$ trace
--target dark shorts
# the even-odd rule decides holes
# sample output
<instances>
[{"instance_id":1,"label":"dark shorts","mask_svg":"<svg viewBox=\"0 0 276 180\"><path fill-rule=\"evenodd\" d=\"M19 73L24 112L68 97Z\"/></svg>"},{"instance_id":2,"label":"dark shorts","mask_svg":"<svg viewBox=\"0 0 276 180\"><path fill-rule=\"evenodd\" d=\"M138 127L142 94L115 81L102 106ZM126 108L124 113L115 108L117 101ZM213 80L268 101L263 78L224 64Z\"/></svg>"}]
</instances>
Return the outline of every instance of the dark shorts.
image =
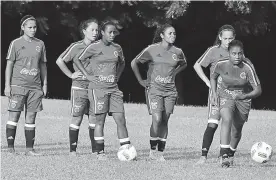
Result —
<instances>
[{"instance_id":1,"label":"dark shorts","mask_svg":"<svg viewBox=\"0 0 276 180\"><path fill-rule=\"evenodd\" d=\"M220 97L219 102L220 100L220 109L227 108L231 109L232 112L236 114L234 115L239 118L240 121L245 122L248 120L249 113L251 108L251 100L237 100L227 99Z\"/></svg>"},{"instance_id":2,"label":"dark shorts","mask_svg":"<svg viewBox=\"0 0 276 180\"><path fill-rule=\"evenodd\" d=\"M146 101L148 109L149 114L151 115L155 113L159 113L163 111L165 111L168 115L168 113L172 114L174 109L174 107L177 101L177 93L176 91L168 92L165 93L157 90L153 88L149 88L151 89L145 89Z\"/></svg>"},{"instance_id":3,"label":"dark shorts","mask_svg":"<svg viewBox=\"0 0 276 180\"><path fill-rule=\"evenodd\" d=\"M72 87L71 90L71 106L72 104L71 112L72 116L76 117L81 116L85 114L87 115L90 114L89 109L90 104L88 96L88 91L89 90L76 87Z\"/></svg>"},{"instance_id":4,"label":"dark shorts","mask_svg":"<svg viewBox=\"0 0 276 180\"><path fill-rule=\"evenodd\" d=\"M26 88L25 87L15 86L12 85L11 88L11 95L9 99L9 103L8 110L11 111L23 111L25 106L26 111L31 112L38 112L43 110L42 102L43 94L44 94L42 90L38 90Z\"/></svg>"},{"instance_id":5,"label":"dark shorts","mask_svg":"<svg viewBox=\"0 0 276 180\"><path fill-rule=\"evenodd\" d=\"M89 90L89 98L91 103L90 110L91 111L95 114L97 115L98 114L109 113L109 115L112 113L124 113L123 94L118 88L113 88L115 89L107 89L109 90L101 89L97 89Z\"/></svg>"}]
</instances>

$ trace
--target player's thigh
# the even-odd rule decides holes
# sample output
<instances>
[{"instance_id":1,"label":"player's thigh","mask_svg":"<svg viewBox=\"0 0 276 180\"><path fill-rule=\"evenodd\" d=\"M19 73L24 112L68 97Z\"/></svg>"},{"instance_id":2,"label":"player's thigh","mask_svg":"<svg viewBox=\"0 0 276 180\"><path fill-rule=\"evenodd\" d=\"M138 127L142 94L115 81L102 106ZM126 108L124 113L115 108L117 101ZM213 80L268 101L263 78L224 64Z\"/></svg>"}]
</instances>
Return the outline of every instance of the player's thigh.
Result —
<instances>
[{"instance_id":1,"label":"player's thigh","mask_svg":"<svg viewBox=\"0 0 276 180\"><path fill-rule=\"evenodd\" d=\"M150 115L162 112L165 108L164 107L164 97L160 94L162 93L159 93L154 90L148 89L146 93L147 100L147 104L149 112Z\"/></svg>"},{"instance_id":2,"label":"player's thigh","mask_svg":"<svg viewBox=\"0 0 276 180\"><path fill-rule=\"evenodd\" d=\"M222 98L220 98L219 100L220 108L219 106L220 110L220 114L222 118L223 121L233 121L234 116L235 114L236 108L234 100Z\"/></svg>"},{"instance_id":3,"label":"player's thigh","mask_svg":"<svg viewBox=\"0 0 276 180\"><path fill-rule=\"evenodd\" d=\"M11 96L9 98L8 110L12 112L20 112L24 110L24 105L25 105L27 101L27 97L28 91L26 88L15 86L11 86ZM12 114L17 114L15 113L14 113Z\"/></svg>"},{"instance_id":4,"label":"player's thigh","mask_svg":"<svg viewBox=\"0 0 276 180\"><path fill-rule=\"evenodd\" d=\"M88 95L90 104L89 113L90 114L95 115L104 114L108 112L109 110L109 97L110 99L108 92L105 91L100 89L93 89L91 90L90 90Z\"/></svg>"},{"instance_id":5,"label":"player's thigh","mask_svg":"<svg viewBox=\"0 0 276 180\"><path fill-rule=\"evenodd\" d=\"M118 90L120 89L116 89L110 93L109 110L109 112L113 114L114 113L124 113L123 95L122 91Z\"/></svg>"},{"instance_id":6,"label":"player's thigh","mask_svg":"<svg viewBox=\"0 0 276 180\"><path fill-rule=\"evenodd\" d=\"M81 118L84 114L88 114L89 99L88 98L88 91L86 90L75 89L71 89L71 102L72 106L71 113L73 117L77 117L81 116Z\"/></svg>"},{"instance_id":7,"label":"player's thigh","mask_svg":"<svg viewBox=\"0 0 276 180\"><path fill-rule=\"evenodd\" d=\"M29 112L38 112L43 110L42 102L43 96L44 94L42 90L29 90L28 92L27 99L26 110Z\"/></svg>"},{"instance_id":8,"label":"player's thigh","mask_svg":"<svg viewBox=\"0 0 276 180\"><path fill-rule=\"evenodd\" d=\"M25 123L28 124L35 124L35 120L36 118L37 112L33 112L27 111L26 114Z\"/></svg>"},{"instance_id":9,"label":"player's thigh","mask_svg":"<svg viewBox=\"0 0 276 180\"><path fill-rule=\"evenodd\" d=\"M177 94L178 93L174 94L164 97L164 106L166 115L168 114L172 114L174 110L174 107L176 103L177 99Z\"/></svg>"},{"instance_id":10,"label":"player's thigh","mask_svg":"<svg viewBox=\"0 0 276 180\"><path fill-rule=\"evenodd\" d=\"M251 107L251 100L238 100L236 101L237 113L237 120L238 120L242 123L247 122L248 120L249 114Z\"/></svg>"}]
</instances>

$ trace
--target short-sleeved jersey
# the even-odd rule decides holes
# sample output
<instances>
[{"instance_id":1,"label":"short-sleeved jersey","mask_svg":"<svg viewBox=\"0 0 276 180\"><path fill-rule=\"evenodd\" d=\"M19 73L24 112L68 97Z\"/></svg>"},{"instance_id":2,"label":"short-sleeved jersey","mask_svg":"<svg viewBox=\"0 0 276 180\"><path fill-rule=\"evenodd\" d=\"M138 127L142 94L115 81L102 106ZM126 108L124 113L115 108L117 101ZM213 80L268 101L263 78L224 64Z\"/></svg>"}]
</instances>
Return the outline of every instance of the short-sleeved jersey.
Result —
<instances>
[{"instance_id":1,"label":"short-sleeved jersey","mask_svg":"<svg viewBox=\"0 0 276 180\"><path fill-rule=\"evenodd\" d=\"M229 56L229 54L228 50L224 48L219 45L215 45L207 49L203 55L199 58L197 62L202 66L204 67L208 67L210 64L210 72L211 72L214 66L219 59L221 59L225 58Z\"/></svg>"},{"instance_id":2,"label":"short-sleeved jersey","mask_svg":"<svg viewBox=\"0 0 276 180\"><path fill-rule=\"evenodd\" d=\"M260 83L259 78L258 78L254 68L251 64L243 60L239 66L235 66L230 62L229 57L225 59L217 62L211 74L211 78L216 78L219 76L221 77L221 81L220 88L218 88L218 94L222 97L229 99L230 99L234 98L232 97L233 93L243 93L247 92L249 84L251 87L258 86Z\"/></svg>"},{"instance_id":3,"label":"short-sleeved jersey","mask_svg":"<svg viewBox=\"0 0 276 180\"><path fill-rule=\"evenodd\" d=\"M75 59L79 53L84 50L87 46L83 41L79 41L74 43L73 43L58 57L61 58L64 62L68 62L73 61L74 57ZM82 78L78 78L73 80L72 85L73 86L86 89L88 88L89 82L85 77L84 75ZM81 62L85 69L87 69L89 64L89 59L85 59L81 61ZM73 67L75 71L79 71L79 70L73 62Z\"/></svg>"},{"instance_id":4,"label":"short-sleeved jersey","mask_svg":"<svg viewBox=\"0 0 276 180\"><path fill-rule=\"evenodd\" d=\"M82 61L88 58L90 59L89 70L96 78L97 76L99 81L98 83L92 82L90 82L89 87L91 89L108 89L117 87L117 71L118 63L124 63L124 57L123 52L121 46L115 43L112 43L107 45L101 40L98 41L87 46L78 56L78 59Z\"/></svg>"},{"instance_id":5,"label":"short-sleeved jersey","mask_svg":"<svg viewBox=\"0 0 276 180\"><path fill-rule=\"evenodd\" d=\"M136 56L136 60L137 60L142 63L148 63L148 66L147 79L150 86L162 91L169 91L176 90L174 73L177 66L178 66L182 63L186 64L187 62L184 54L182 50L174 46L172 46L167 50L163 47L162 47L161 43L158 43L150 45L148 47L144 49L141 53Z\"/></svg>"},{"instance_id":6,"label":"short-sleeved jersey","mask_svg":"<svg viewBox=\"0 0 276 180\"><path fill-rule=\"evenodd\" d=\"M28 41L23 38L23 36L20 36L22 37L16 39L11 42L6 59L9 61L13 61L14 63L11 80L11 85L15 85L29 88L34 89L41 89L41 84L40 63L43 62L47 62L46 56L46 52L44 42L36 38L33 38L32 41Z\"/></svg>"}]
</instances>

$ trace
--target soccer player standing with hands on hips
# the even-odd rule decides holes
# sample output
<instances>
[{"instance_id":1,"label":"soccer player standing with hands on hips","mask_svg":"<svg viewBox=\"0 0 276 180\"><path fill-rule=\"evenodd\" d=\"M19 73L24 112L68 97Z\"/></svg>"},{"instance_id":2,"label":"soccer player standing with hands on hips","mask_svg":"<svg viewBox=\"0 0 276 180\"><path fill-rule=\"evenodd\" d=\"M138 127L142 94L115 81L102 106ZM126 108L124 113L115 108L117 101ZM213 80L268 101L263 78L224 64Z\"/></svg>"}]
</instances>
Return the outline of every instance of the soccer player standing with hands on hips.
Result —
<instances>
[{"instance_id":1,"label":"soccer player standing with hands on hips","mask_svg":"<svg viewBox=\"0 0 276 180\"><path fill-rule=\"evenodd\" d=\"M125 62L123 52L121 46L113 42L115 38L119 33L115 23L111 20L107 20L102 22L100 30L101 39L93 43L83 50L74 61L83 74L90 80L89 86L89 98L92 99L93 103L91 107L96 117L96 124L94 136L96 145L97 156L98 160L107 160L104 149L104 126L107 113L111 113L117 125L117 133L119 140L121 146L126 144L130 144L130 140L128 136L128 129L127 131L125 116L123 102L123 93L119 89L117 83L122 73L125 66ZM91 74L88 73L80 62L90 57L90 62Z\"/></svg>"},{"instance_id":2,"label":"soccer player standing with hands on hips","mask_svg":"<svg viewBox=\"0 0 276 180\"><path fill-rule=\"evenodd\" d=\"M150 128L150 152L149 159L161 161L165 161L163 154L165 147L168 134L168 121L173 111L178 95L175 83L175 79L176 75L187 67L187 62L183 52L180 48L175 47L173 44L176 38L176 33L174 27L169 24L164 24L157 28L153 41L154 44L150 45L146 48L132 61L131 66L136 77L139 82L146 89L146 96L149 113L152 117L152 124ZM148 63L147 80L143 80L139 71L138 63Z\"/></svg>"},{"instance_id":3,"label":"soccer player standing with hands on hips","mask_svg":"<svg viewBox=\"0 0 276 180\"><path fill-rule=\"evenodd\" d=\"M210 80L211 84L212 93L212 104L219 107L220 112L222 120L220 139L221 146L220 150L221 162L222 167L228 167L233 164L233 159L235 151L241 138L243 125L248 119L249 112L251 107L251 99L260 96L262 91L260 82L255 71L253 67L244 57L243 46L242 41L234 40L229 43L228 51L229 49L229 57L217 62L217 63L212 71ZM253 90L247 93L248 84L250 84ZM217 80L220 75L221 81L220 85L218 83ZM218 84L220 87L217 88Z\"/></svg>"},{"instance_id":4,"label":"soccer player standing with hands on hips","mask_svg":"<svg viewBox=\"0 0 276 180\"><path fill-rule=\"evenodd\" d=\"M8 145L8 151L11 153L15 153L14 144L16 133L17 124L19 120L21 113L24 109L25 105L25 121L26 155L33 156L41 155L34 151L35 131L35 121L37 113L38 112L43 110L42 103L42 98L47 94L47 79L46 52L44 42L34 37L37 29L36 19L30 15L26 15L21 19L20 24L21 28L20 37L12 41L9 47L7 58L7 63L5 75L5 88L4 93L9 99L8 112L9 110L9 118L6 125L6 133Z\"/></svg>"},{"instance_id":5,"label":"soccer player standing with hands on hips","mask_svg":"<svg viewBox=\"0 0 276 180\"><path fill-rule=\"evenodd\" d=\"M83 74L78 69L74 63L73 66L75 72L73 73L69 70L65 63L72 61L78 53L84 50L84 49L98 38L98 22L95 18L90 18L90 19L83 21L80 25L79 29L82 36L83 40L76 42L72 43L59 57L56 62L59 67L65 75L72 79L71 96L72 109L71 111L72 115L72 119L69 128L70 153L70 155L76 156L76 151L78 140L79 130L84 114L89 114L89 134L91 142L92 150L93 154L95 151L95 146L94 133L95 123L96 119L93 112L89 110L90 104L88 96L88 88L89 82ZM90 63L89 59L85 59L80 62L83 64L84 68L88 68Z\"/></svg>"},{"instance_id":6,"label":"soccer player standing with hands on hips","mask_svg":"<svg viewBox=\"0 0 276 180\"><path fill-rule=\"evenodd\" d=\"M215 41L214 46L211 47L207 49L205 53L198 59L194 65L194 68L198 75L205 83L209 88L208 103L208 124L203 137L202 149L202 153L200 158L198 162L195 164L203 164L206 162L209 149L213 140L213 137L216 130L221 117L219 111L218 107L214 106L212 106L211 101L212 92L210 88L211 88L209 79L205 74L202 68L203 67L207 68L206 67L210 66L210 73L213 68L215 64L218 60L229 56L228 50L228 46L231 41L234 40L235 36L235 32L234 28L230 25L223 25L223 26L219 28L218 34Z\"/></svg>"}]
</instances>

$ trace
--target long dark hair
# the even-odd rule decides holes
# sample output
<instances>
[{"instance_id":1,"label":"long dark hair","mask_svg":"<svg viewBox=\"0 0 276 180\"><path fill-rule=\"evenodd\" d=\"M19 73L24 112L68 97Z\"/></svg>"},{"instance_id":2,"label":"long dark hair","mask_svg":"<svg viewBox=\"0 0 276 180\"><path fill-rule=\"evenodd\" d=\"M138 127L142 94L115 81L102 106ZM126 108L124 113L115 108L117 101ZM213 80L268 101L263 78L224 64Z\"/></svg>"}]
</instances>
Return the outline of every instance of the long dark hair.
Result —
<instances>
[{"instance_id":1,"label":"long dark hair","mask_svg":"<svg viewBox=\"0 0 276 180\"><path fill-rule=\"evenodd\" d=\"M161 25L157 27L156 31L155 31L152 43L154 43L161 42L162 40L161 35L160 37L161 32L163 34L167 28L172 27L174 27L170 24L166 23L166 24Z\"/></svg>"},{"instance_id":2,"label":"long dark hair","mask_svg":"<svg viewBox=\"0 0 276 180\"><path fill-rule=\"evenodd\" d=\"M21 37L24 33L22 29L21 28L22 25L23 27L28 20L32 20L36 21L36 18L31 15L26 15L23 17L22 18L20 21L20 35Z\"/></svg>"},{"instance_id":3,"label":"long dark hair","mask_svg":"<svg viewBox=\"0 0 276 180\"><path fill-rule=\"evenodd\" d=\"M221 39L220 41L219 36L221 36L223 31L232 31L235 37L236 33L235 35L235 30L233 26L226 24L222 26L219 28L219 29L218 33L216 37L216 39L214 43L214 45L221 45Z\"/></svg>"},{"instance_id":4,"label":"long dark hair","mask_svg":"<svg viewBox=\"0 0 276 180\"><path fill-rule=\"evenodd\" d=\"M89 19L82 21L79 26L79 31L82 39L83 38L84 38L83 30L87 28L88 27L90 23L95 22L93 23L99 24L97 19L93 18L89 18Z\"/></svg>"}]
</instances>

